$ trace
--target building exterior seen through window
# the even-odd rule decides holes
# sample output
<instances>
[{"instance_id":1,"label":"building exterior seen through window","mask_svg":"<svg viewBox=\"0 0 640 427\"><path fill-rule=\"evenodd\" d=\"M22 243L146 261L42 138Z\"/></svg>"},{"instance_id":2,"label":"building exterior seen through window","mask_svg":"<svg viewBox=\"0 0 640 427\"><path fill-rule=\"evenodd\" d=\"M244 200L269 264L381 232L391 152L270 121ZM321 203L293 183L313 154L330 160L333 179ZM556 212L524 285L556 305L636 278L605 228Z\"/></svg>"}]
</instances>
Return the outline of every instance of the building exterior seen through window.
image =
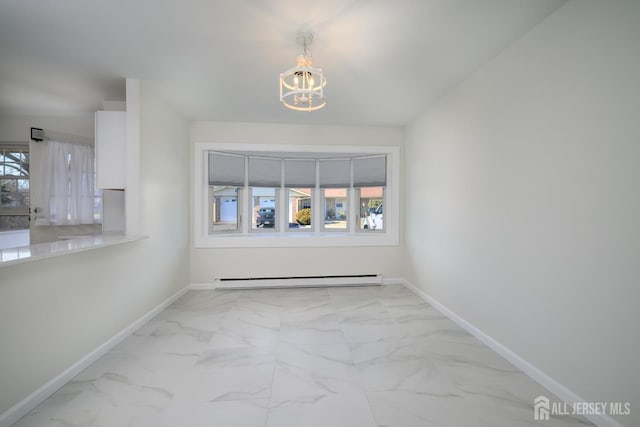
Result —
<instances>
[{"instance_id":1,"label":"building exterior seen through window","mask_svg":"<svg viewBox=\"0 0 640 427\"><path fill-rule=\"evenodd\" d=\"M263 229L276 229L276 221L277 217L276 215L277 203L276 198L277 189L273 187L269 188L256 187L251 189L251 198L252 202L251 206L252 212L252 230Z\"/></svg>"},{"instance_id":2,"label":"building exterior seen through window","mask_svg":"<svg viewBox=\"0 0 640 427\"><path fill-rule=\"evenodd\" d=\"M348 216L349 212L348 205L348 188L328 188L323 190L323 203L324 207L323 214L323 228L327 230L348 230Z\"/></svg>"},{"instance_id":3,"label":"building exterior seen through window","mask_svg":"<svg viewBox=\"0 0 640 427\"><path fill-rule=\"evenodd\" d=\"M209 232L213 233L238 231L239 227L239 220L238 201L239 199L237 187L223 186L209 186Z\"/></svg>"},{"instance_id":4,"label":"building exterior seen through window","mask_svg":"<svg viewBox=\"0 0 640 427\"><path fill-rule=\"evenodd\" d=\"M383 213L384 205L384 187L363 187L359 189L359 197L360 215L359 230L365 230L380 231L384 230L384 220Z\"/></svg>"},{"instance_id":5,"label":"building exterior seen through window","mask_svg":"<svg viewBox=\"0 0 640 427\"><path fill-rule=\"evenodd\" d=\"M313 213L312 205L313 193L313 189L309 188L291 188L287 190L287 226L289 230L304 230L309 231L313 229L312 215Z\"/></svg>"}]
</instances>

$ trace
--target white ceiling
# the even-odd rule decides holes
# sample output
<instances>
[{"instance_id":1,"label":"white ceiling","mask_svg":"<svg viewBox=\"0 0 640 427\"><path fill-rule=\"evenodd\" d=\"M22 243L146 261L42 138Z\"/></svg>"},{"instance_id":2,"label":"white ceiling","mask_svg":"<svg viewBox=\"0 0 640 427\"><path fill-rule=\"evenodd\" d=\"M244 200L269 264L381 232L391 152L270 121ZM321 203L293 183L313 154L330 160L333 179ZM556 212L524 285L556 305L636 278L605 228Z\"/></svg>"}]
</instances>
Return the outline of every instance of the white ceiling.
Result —
<instances>
[{"instance_id":1,"label":"white ceiling","mask_svg":"<svg viewBox=\"0 0 640 427\"><path fill-rule=\"evenodd\" d=\"M0 115L72 115L100 110L103 100L124 100L124 77L136 77L148 83L187 119L200 120L375 125L403 125L418 115L422 110L563 4L561 0L158 0L3 0L0 4ZM324 69L328 82L326 90L328 106L314 113L287 111L278 101L278 74L294 65L299 52L294 38L301 29L314 33L313 64Z\"/></svg>"}]
</instances>

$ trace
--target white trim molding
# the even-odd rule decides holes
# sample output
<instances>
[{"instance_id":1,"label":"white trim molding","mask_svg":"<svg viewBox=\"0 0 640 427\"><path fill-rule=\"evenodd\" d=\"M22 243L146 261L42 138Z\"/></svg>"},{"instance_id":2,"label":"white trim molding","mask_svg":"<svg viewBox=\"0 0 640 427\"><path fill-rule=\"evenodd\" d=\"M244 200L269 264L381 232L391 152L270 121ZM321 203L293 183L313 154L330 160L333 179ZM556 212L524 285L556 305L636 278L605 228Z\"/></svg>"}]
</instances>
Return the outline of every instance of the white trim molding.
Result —
<instances>
[{"instance_id":1,"label":"white trim molding","mask_svg":"<svg viewBox=\"0 0 640 427\"><path fill-rule=\"evenodd\" d=\"M215 284L212 282L206 282L204 283L196 283L192 284L189 286L189 290L215 290L216 288Z\"/></svg>"},{"instance_id":2,"label":"white trim molding","mask_svg":"<svg viewBox=\"0 0 640 427\"><path fill-rule=\"evenodd\" d=\"M578 402L582 403L587 401L574 392L538 368L528 361L469 322L428 294L407 280L403 280L403 284L439 311L448 318L519 369L550 392L569 405ZM625 427L610 416L605 414L599 415L584 415L588 420L601 427Z\"/></svg>"},{"instance_id":3,"label":"white trim molding","mask_svg":"<svg viewBox=\"0 0 640 427\"><path fill-rule=\"evenodd\" d=\"M131 335L158 314L179 298L191 288L187 286L168 298L160 304L119 332L104 343L89 353L19 402L0 415L0 427L9 427L20 419L45 400L89 366L112 349L122 341Z\"/></svg>"},{"instance_id":4,"label":"white trim molding","mask_svg":"<svg viewBox=\"0 0 640 427\"><path fill-rule=\"evenodd\" d=\"M0 415L0 427L9 427L50 396L74 377L133 333L189 290L216 290L216 282L210 283L194 283L180 290L78 361L5 412ZM522 371L531 378L567 404L587 401L508 348L488 335L428 294L410 282L402 278L382 278L382 285L404 285L451 320ZM601 427L624 427L609 415L602 415L584 415L587 419Z\"/></svg>"}]
</instances>

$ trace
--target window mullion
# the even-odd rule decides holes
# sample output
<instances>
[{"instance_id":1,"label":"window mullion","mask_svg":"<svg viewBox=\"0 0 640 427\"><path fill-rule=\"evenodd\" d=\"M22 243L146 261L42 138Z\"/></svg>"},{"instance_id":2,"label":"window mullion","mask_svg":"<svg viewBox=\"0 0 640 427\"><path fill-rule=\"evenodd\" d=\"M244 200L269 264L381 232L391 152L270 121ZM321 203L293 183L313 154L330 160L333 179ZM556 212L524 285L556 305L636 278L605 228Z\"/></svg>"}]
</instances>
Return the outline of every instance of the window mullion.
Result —
<instances>
[{"instance_id":1,"label":"window mullion","mask_svg":"<svg viewBox=\"0 0 640 427\"><path fill-rule=\"evenodd\" d=\"M353 215L357 215L357 208L356 210L357 204L356 195L357 191L353 188L349 188L347 196L348 203L347 210L348 215L347 225L349 233L355 233L357 229L358 219L357 217L354 219ZM351 219L348 217L351 216Z\"/></svg>"},{"instance_id":2,"label":"window mullion","mask_svg":"<svg viewBox=\"0 0 640 427\"><path fill-rule=\"evenodd\" d=\"M322 192L319 187L319 160L316 160L315 165L315 187L312 193L313 200L312 201L312 216L313 232L316 234L322 231L323 221L323 214L324 210Z\"/></svg>"},{"instance_id":3,"label":"window mullion","mask_svg":"<svg viewBox=\"0 0 640 427\"><path fill-rule=\"evenodd\" d=\"M286 209L288 205L286 202L286 191L282 186L276 189L276 210L277 232L280 234L284 233L288 228L288 213Z\"/></svg>"},{"instance_id":4,"label":"window mullion","mask_svg":"<svg viewBox=\"0 0 640 427\"><path fill-rule=\"evenodd\" d=\"M349 188L347 191L347 227L349 233L355 233L357 229L358 219L353 220L353 214L357 214L356 203L356 192L353 187L354 179L354 163L352 158L350 161L350 183ZM349 219L350 215L352 218L351 220Z\"/></svg>"},{"instance_id":5,"label":"window mullion","mask_svg":"<svg viewBox=\"0 0 640 427\"><path fill-rule=\"evenodd\" d=\"M280 218L277 218L279 225L279 233L285 233L288 229L288 196L287 192L285 188L285 175L284 162L282 159L280 162L280 186L277 191L276 198L276 209L277 207L276 215Z\"/></svg>"},{"instance_id":6,"label":"window mullion","mask_svg":"<svg viewBox=\"0 0 640 427\"><path fill-rule=\"evenodd\" d=\"M241 210L241 227L243 235L248 235L250 230L251 226L252 217L250 211L252 205L251 200L252 195L250 190L248 186L249 172L249 160L248 156L245 156L244 161L245 161L244 180L244 186L241 192L239 188L238 191L242 193L237 199L242 201Z\"/></svg>"}]
</instances>

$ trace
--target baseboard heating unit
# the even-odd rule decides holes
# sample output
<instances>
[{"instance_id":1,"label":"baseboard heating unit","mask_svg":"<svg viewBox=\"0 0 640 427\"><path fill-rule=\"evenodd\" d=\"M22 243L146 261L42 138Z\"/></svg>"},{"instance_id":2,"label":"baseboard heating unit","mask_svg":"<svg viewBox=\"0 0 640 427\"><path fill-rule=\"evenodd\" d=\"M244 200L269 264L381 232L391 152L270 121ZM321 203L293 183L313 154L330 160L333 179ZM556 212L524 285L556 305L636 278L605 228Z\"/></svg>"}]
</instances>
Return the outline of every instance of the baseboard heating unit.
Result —
<instances>
[{"instance_id":1,"label":"baseboard heating unit","mask_svg":"<svg viewBox=\"0 0 640 427\"><path fill-rule=\"evenodd\" d=\"M245 289L268 288L310 287L360 286L367 285L382 285L382 274L363 274L361 275L340 275L318 276L300 276L278 277L262 277L240 278L215 278L214 283L216 289Z\"/></svg>"}]
</instances>

